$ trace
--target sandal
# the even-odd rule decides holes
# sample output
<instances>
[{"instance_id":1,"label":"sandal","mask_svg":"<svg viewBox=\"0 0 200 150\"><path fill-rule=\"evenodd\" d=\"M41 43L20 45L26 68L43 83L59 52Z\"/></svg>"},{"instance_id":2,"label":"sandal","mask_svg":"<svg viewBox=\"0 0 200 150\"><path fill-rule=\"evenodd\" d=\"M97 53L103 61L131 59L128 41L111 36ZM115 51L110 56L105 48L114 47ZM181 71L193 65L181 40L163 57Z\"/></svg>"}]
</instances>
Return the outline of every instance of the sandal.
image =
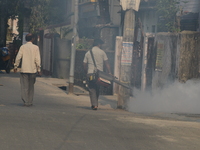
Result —
<instances>
[{"instance_id":1,"label":"sandal","mask_svg":"<svg viewBox=\"0 0 200 150\"><path fill-rule=\"evenodd\" d=\"M92 106L90 107L94 110L97 110L97 106Z\"/></svg>"}]
</instances>

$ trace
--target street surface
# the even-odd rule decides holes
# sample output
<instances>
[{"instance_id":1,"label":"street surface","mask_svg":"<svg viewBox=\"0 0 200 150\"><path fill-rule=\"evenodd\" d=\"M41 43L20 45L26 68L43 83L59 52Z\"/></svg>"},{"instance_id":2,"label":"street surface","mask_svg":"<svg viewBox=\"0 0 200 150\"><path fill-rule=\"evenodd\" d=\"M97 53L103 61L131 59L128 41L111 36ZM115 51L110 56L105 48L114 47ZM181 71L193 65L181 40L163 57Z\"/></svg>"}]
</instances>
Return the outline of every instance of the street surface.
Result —
<instances>
[{"instance_id":1,"label":"street surface","mask_svg":"<svg viewBox=\"0 0 200 150\"><path fill-rule=\"evenodd\" d=\"M35 86L35 95L32 107L23 107L20 95L19 73L15 74L12 71L10 74L2 73L0 75L0 84L4 84L0 88L0 150L200 150L200 123L197 119L185 120L180 117L165 117L141 114L136 114L121 110L115 109L117 101L115 96L101 96L99 109L96 111L90 109L90 104L88 95L69 95L55 85L66 84L66 80L41 77L38 77Z\"/></svg>"}]
</instances>

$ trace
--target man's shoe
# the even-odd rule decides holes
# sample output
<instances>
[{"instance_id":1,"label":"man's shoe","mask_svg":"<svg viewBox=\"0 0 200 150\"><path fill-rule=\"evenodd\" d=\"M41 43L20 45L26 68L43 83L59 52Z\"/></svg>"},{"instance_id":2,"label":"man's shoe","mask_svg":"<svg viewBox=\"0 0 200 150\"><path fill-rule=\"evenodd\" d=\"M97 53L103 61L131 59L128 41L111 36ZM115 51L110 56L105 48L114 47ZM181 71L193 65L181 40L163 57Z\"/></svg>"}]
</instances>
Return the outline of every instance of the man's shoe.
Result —
<instances>
[{"instance_id":1,"label":"man's shoe","mask_svg":"<svg viewBox=\"0 0 200 150\"><path fill-rule=\"evenodd\" d=\"M31 104L25 104L22 106L29 107L34 106Z\"/></svg>"},{"instance_id":2,"label":"man's shoe","mask_svg":"<svg viewBox=\"0 0 200 150\"><path fill-rule=\"evenodd\" d=\"M97 110L97 106L91 106L92 110Z\"/></svg>"}]
</instances>

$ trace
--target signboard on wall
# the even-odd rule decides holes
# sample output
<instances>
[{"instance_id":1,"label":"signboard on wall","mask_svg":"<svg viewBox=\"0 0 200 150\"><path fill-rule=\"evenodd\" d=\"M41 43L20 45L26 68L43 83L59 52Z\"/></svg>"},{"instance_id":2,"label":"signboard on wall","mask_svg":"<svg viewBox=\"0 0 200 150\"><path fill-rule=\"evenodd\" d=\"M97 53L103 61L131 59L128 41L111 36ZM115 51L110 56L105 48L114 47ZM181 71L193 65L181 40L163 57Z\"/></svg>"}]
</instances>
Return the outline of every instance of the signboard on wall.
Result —
<instances>
[{"instance_id":1,"label":"signboard on wall","mask_svg":"<svg viewBox=\"0 0 200 150\"><path fill-rule=\"evenodd\" d=\"M123 42L122 52L121 59L121 64L124 65L129 65L129 67L132 63L132 59L133 47L133 42Z\"/></svg>"},{"instance_id":2,"label":"signboard on wall","mask_svg":"<svg viewBox=\"0 0 200 150\"><path fill-rule=\"evenodd\" d=\"M162 42L158 42L157 47L157 52L156 61L156 65L155 70L158 71L162 71L162 64L163 66L162 62L164 50L164 43Z\"/></svg>"},{"instance_id":3,"label":"signboard on wall","mask_svg":"<svg viewBox=\"0 0 200 150\"><path fill-rule=\"evenodd\" d=\"M132 10L138 11L139 10L140 0L120 0L120 5L121 5L123 10L134 9Z\"/></svg>"},{"instance_id":4,"label":"signboard on wall","mask_svg":"<svg viewBox=\"0 0 200 150\"><path fill-rule=\"evenodd\" d=\"M97 0L79 0L79 3L83 3L92 2L97 2Z\"/></svg>"},{"instance_id":5,"label":"signboard on wall","mask_svg":"<svg viewBox=\"0 0 200 150\"><path fill-rule=\"evenodd\" d=\"M88 2L84 3L80 5L79 6L80 14L80 18L81 18L96 17L100 15L99 8L98 4L97 3L93 3Z\"/></svg>"}]
</instances>

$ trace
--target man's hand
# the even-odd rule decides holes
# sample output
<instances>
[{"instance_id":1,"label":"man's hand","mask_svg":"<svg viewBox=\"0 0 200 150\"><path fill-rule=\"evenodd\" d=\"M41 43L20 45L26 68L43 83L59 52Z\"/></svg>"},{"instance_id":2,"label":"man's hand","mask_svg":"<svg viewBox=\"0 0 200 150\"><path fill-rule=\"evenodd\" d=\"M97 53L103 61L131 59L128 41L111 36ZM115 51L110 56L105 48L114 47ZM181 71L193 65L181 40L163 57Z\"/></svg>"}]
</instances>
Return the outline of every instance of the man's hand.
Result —
<instances>
[{"instance_id":1,"label":"man's hand","mask_svg":"<svg viewBox=\"0 0 200 150\"><path fill-rule=\"evenodd\" d=\"M15 74L17 72L17 68L15 68L14 71Z\"/></svg>"},{"instance_id":2,"label":"man's hand","mask_svg":"<svg viewBox=\"0 0 200 150\"><path fill-rule=\"evenodd\" d=\"M42 77L40 76L42 76L42 72L40 72L42 71L38 72L38 76Z\"/></svg>"},{"instance_id":3,"label":"man's hand","mask_svg":"<svg viewBox=\"0 0 200 150\"><path fill-rule=\"evenodd\" d=\"M104 61L108 72L111 76L112 75L110 67L108 60L107 60L105 61Z\"/></svg>"}]
</instances>

